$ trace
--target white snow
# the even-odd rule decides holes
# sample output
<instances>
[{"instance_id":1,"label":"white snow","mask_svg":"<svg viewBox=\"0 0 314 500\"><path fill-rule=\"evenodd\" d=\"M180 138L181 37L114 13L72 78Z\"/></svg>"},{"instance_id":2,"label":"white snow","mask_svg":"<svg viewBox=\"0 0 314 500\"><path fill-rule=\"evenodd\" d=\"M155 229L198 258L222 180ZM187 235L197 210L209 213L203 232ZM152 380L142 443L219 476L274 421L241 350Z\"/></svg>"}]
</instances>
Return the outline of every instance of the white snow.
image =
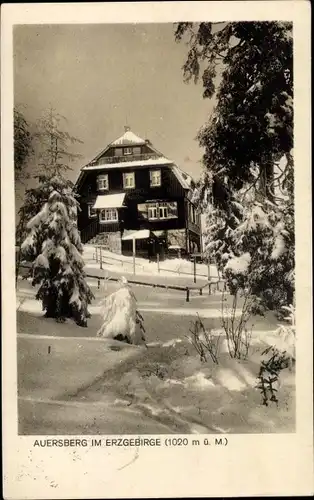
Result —
<instances>
[{"instance_id":1,"label":"white snow","mask_svg":"<svg viewBox=\"0 0 314 500\"><path fill-rule=\"evenodd\" d=\"M39 254L34 263L34 266L37 267L37 266L42 267L48 269L49 267L49 263L47 258L43 254Z\"/></svg>"},{"instance_id":2,"label":"white snow","mask_svg":"<svg viewBox=\"0 0 314 500\"><path fill-rule=\"evenodd\" d=\"M145 140L135 134L130 130L127 130L124 134L112 142L111 145L117 146L118 145L130 145L132 144L141 145L145 144Z\"/></svg>"},{"instance_id":3,"label":"white snow","mask_svg":"<svg viewBox=\"0 0 314 500\"><path fill-rule=\"evenodd\" d=\"M59 262L63 262L62 263L66 262L67 258L66 252L64 248L61 246L57 246L55 250L55 257L61 261Z\"/></svg>"},{"instance_id":4,"label":"white snow","mask_svg":"<svg viewBox=\"0 0 314 500\"><path fill-rule=\"evenodd\" d=\"M122 240L124 240L124 241L136 239L136 240L145 239L149 238L150 234L150 231L146 229L144 229L142 230L136 231L123 237Z\"/></svg>"},{"instance_id":5,"label":"white snow","mask_svg":"<svg viewBox=\"0 0 314 500\"><path fill-rule=\"evenodd\" d=\"M242 382L234 371L230 369L226 368L221 368L216 372L215 376L219 383L221 385L225 388L231 391L240 391L245 389L246 388L246 384Z\"/></svg>"},{"instance_id":6,"label":"white snow","mask_svg":"<svg viewBox=\"0 0 314 500\"><path fill-rule=\"evenodd\" d=\"M230 270L236 274L242 274L246 273L249 267L251 261L251 257L249 253L247 252L245 253L239 257L234 257L230 259L227 263L225 267L225 270Z\"/></svg>"},{"instance_id":7,"label":"white snow","mask_svg":"<svg viewBox=\"0 0 314 500\"><path fill-rule=\"evenodd\" d=\"M135 297L128 286L125 277L121 284L121 288L115 292L106 297L103 302L103 325L97 333L97 336L108 338L114 338L120 335L129 339L132 344L140 345L144 343L144 339L142 334L136 324L136 314L137 306Z\"/></svg>"},{"instance_id":8,"label":"white snow","mask_svg":"<svg viewBox=\"0 0 314 500\"><path fill-rule=\"evenodd\" d=\"M261 204L254 202L250 207L243 223L239 225L235 233L240 234L247 231L254 231L261 228L265 228L269 227L268 215L262 208Z\"/></svg>"},{"instance_id":9,"label":"white snow","mask_svg":"<svg viewBox=\"0 0 314 500\"><path fill-rule=\"evenodd\" d=\"M49 204L45 203L42 208L27 224L27 228L30 229L34 228L35 227L40 224L43 219L47 216L48 209L48 205Z\"/></svg>"},{"instance_id":10,"label":"white snow","mask_svg":"<svg viewBox=\"0 0 314 500\"><path fill-rule=\"evenodd\" d=\"M172 170L175 175L183 187L187 189L190 189L192 180L191 176L181 170L178 166L174 165L172 166Z\"/></svg>"},{"instance_id":11,"label":"white snow","mask_svg":"<svg viewBox=\"0 0 314 500\"><path fill-rule=\"evenodd\" d=\"M93 207L95 209L115 208L119 208L123 206L124 199L125 197L125 193L116 193L118 194L104 195L98 195L95 203Z\"/></svg>"},{"instance_id":12,"label":"white snow","mask_svg":"<svg viewBox=\"0 0 314 500\"><path fill-rule=\"evenodd\" d=\"M286 250L285 241L282 235L283 234L278 234L275 238L274 245L272 251L271 258L275 260L279 259L285 252Z\"/></svg>"},{"instance_id":13,"label":"white snow","mask_svg":"<svg viewBox=\"0 0 314 500\"><path fill-rule=\"evenodd\" d=\"M213 381L206 377L204 373L202 372L198 372L191 376L185 378L184 381L184 385L187 387L198 389L202 389L215 388L215 385Z\"/></svg>"},{"instance_id":14,"label":"white snow","mask_svg":"<svg viewBox=\"0 0 314 500\"><path fill-rule=\"evenodd\" d=\"M288 327L284 325L280 325L276 331L271 333L267 336L266 340L268 344L273 346L282 352L286 352L290 356L295 359L295 336L293 330L288 325Z\"/></svg>"},{"instance_id":15,"label":"white snow","mask_svg":"<svg viewBox=\"0 0 314 500\"><path fill-rule=\"evenodd\" d=\"M172 339L162 344L163 347L170 347L174 346L178 343L181 343L182 341L183 340L179 338L177 339Z\"/></svg>"},{"instance_id":16,"label":"white snow","mask_svg":"<svg viewBox=\"0 0 314 500\"><path fill-rule=\"evenodd\" d=\"M70 304L74 303L78 303L79 301L79 291L77 287L78 286L74 286L73 289L69 302Z\"/></svg>"},{"instance_id":17,"label":"white snow","mask_svg":"<svg viewBox=\"0 0 314 500\"><path fill-rule=\"evenodd\" d=\"M26 238L23 243L22 242L21 249L22 251L29 247L33 249L34 249L35 241L35 237L34 233L30 233Z\"/></svg>"},{"instance_id":18,"label":"white snow","mask_svg":"<svg viewBox=\"0 0 314 500\"><path fill-rule=\"evenodd\" d=\"M142 166L168 165L172 165L173 163L172 161L164 157L158 157L160 158L142 160L126 161L109 164L89 165L84 166L81 170L103 170L119 168Z\"/></svg>"},{"instance_id":19,"label":"white snow","mask_svg":"<svg viewBox=\"0 0 314 500\"><path fill-rule=\"evenodd\" d=\"M197 314L201 314L202 318L221 318L221 311L219 308L215 309L207 309L199 308L201 309L191 308L156 308L140 307L140 312L151 312L158 313L175 315L182 316L196 316ZM240 308L235 310L235 314L236 318L242 314L242 310Z\"/></svg>"},{"instance_id":20,"label":"white snow","mask_svg":"<svg viewBox=\"0 0 314 500\"><path fill-rule=\"evenodd\" d=\"M147 276L183 276L188 278L193 276L193 262L183 259L168 259L159 262L159 270L156 262L149 262L147 259L136 257L136 275ZM102 252L103 264L103 268L109 272L120 272L123 268L123 273L128 274L133 274L133 258L128 256L118 255L103 249ZM95 251L95 246L91 245L85 245L83 255L87 268L99 269L100 265L93 258ZM208 265L197 262L196 266L197 282L208 280ZM218 278L218 272L215 265L210 265L209 273L211 278Z\"/></svg>"}]
</instances>

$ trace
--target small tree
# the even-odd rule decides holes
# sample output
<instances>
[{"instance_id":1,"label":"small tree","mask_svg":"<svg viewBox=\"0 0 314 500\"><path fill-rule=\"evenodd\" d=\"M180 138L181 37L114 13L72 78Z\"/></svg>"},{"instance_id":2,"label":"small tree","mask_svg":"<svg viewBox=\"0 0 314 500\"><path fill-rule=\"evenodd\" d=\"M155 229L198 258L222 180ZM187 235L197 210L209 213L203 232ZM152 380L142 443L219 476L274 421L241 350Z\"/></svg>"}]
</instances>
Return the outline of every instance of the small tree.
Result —
<instances>
[{"instance_id":1,"label":"small tree","mask_svg":"<svg viewBox=\"0 0 314 500\"><path fill-rule=\"evenodd\" d=\"M98 337L111 338L132 344L141 345L145 344L145 336L144 319L137 309L137 303L136 298L129 285L126 279L123 276L120 282L120 288L116 291L106 297L103 301L103 323L97 334Z\"/></svg>"},{"instance_id":2,"label":"small tree","mask_svg":"<svg viewBox=\"0 0 314 500\"><path fill-rule=\"evenodd\" d=\"M27 236L21 247L22 257L33 262L33 285L40 285L36 298L42 301L43 308L46 317L50 317L62 321L71 316L79 326L87 326L88 311L87 306L92 301L93 295L85 279L85 275L83 271L84 263L82 256L83 249L76 226L77 202L72 192L72 183L59 176L43 179L40 188L43 198L46 194L46 200L39 212L27 223Z\"/></svg>"}]
</instances>

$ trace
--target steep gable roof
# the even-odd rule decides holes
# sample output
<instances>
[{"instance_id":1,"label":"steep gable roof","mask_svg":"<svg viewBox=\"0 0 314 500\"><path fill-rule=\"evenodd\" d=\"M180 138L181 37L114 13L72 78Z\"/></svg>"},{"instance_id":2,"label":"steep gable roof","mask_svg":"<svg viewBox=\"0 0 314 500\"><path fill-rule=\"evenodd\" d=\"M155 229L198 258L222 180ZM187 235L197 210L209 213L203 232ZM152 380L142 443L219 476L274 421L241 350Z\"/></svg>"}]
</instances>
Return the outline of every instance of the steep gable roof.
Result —
<instances>
[{"instance_id":1,"label":"steep gable roof","mask_svg":"<svg viewBox=\"0 0 314 500\"><path fill-rule=\"evenodd\" d=\"M143 145L146 144L158 155L162 156L162 154L154 148L152 146L149 140L145 140L132 132L129 127L125 127L125 131L123 135L119 137L110 143L102 150L101 150L99 154L91 160L90 164L93 164L111 148L114 147Z\"/></svg>"},{"instance_id":2,"label":"steep gable roof","mask_svg":"<svg viewBox=\"0 0 314 500\"><path fill-rule=\"evenodd\" d=\"M141 145L145 144L146 141L132 132L131 130L127 129L126 129L125 133L110 144L112 146L121 146L126 145L124 146L133 145Z\"/></svg>"},{"instance_id":3,"label":"steep gable roof","mask_svg":"<svg viewBox=\"0 0 314 500\"><path fill-rule=\"evenodd\" d=\"M105 170L141 166L168 166L171 170L181 185L186 190L193 190L192 181L192 177L188 174L180 169L173 161L167 158L159 151L152 146L151 142L138 136L131 131L129 127L125 127L125 133L118 138L110 143L91 161L86 165L81 168L81 172L76 184L76 188L78 188L84 177L84 172L91 170ZM155 155L154 157L139 160L133 159L129 161L127 157L122 162L117 161L110 163L98 164L96 163L101 156L112 147L144 145L146 143Z\"/></svg>"},{"instance_id":4,"label":"steep gable roof","mask_svg":"<svg viewBox=\"0 0 314 500\"><path fill-rule=\"evenodd\" d=\"M191 189L192 182L193 180L191 176L179 168L177 165L173 164L172 166L172 170L178 180L184 189Z\"/></svg>"}]
</instances>

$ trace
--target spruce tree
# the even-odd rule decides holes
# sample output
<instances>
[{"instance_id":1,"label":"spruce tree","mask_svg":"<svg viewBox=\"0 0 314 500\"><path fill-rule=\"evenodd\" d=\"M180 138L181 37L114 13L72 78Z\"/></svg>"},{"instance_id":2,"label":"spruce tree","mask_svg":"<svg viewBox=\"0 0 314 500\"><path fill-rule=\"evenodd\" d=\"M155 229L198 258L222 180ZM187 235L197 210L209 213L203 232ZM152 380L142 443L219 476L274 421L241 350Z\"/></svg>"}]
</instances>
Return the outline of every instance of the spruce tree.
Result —
<instances>
[{"instance_id":1,"label":"spruce tree","mask_svg":"<svg viewBox=\"0 0 314 500\"><path fill-rule=\"evenodd\" d=\"M44 148L41 156L42 168L46 172L37 176L38 187L27 191L24 205L21 210L26 222L26 236L21 247L22 258L32 262L33 285L40 285L36 297L41 302L46 316L62 321L71 316L79 326L87 326L88 307L93 297L92 293L85 280L84 263L82 256L83 250L76 224L77 212L79 206L73 191L73 184L65 178L64 174L69 168L63 159L71 158L71 154L65 150L66 139L71 136L59 130L55 115L51 111L42 133L43 137L47 139L48 146Z\"/></svg>"},{"instance_id":2,"label":"spruce tree","mask_svg":"<svg viewBox=\"0 0 314 500\"><path fill-rule=\"evenodd\" d=\"M213 112L198 134L199 143L204 149L203 161L204 171L197 187L195 199L203 209L207 219L206 228L207 252L213 257L224 274L232 291L239 287L247 287L260 299L264 308L278 309L293 302L294 286L294 213L293 182L293 43L291 23L273 22L231 22L227 23L178 23L174 37L179 41L187 36L189 48L187 59L183 67L185 81L203 79L203 97L216 99Z\"/></svg>"}]
</instances>

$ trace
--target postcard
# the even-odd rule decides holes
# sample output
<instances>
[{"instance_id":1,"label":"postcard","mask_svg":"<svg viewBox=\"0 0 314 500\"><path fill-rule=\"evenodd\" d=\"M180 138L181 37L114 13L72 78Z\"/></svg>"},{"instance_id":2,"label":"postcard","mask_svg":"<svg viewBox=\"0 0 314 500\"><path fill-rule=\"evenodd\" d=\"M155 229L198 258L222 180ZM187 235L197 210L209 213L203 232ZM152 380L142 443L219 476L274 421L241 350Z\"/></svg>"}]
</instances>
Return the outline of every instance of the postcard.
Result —
<instances>
[{"instance_id":1,"label":"postcard","mask_svg":"<svg viewBox=\"0 0 314 500\"><path fill-rule=\"evenodd\" d=\"M10 499L230 497L313 494L312 333L310 87L310 4L304 1L175 2L31 3L3 5L1 57L2 133L1 205L3 414L4 497Z\"/></svg>"}]
</instances>

